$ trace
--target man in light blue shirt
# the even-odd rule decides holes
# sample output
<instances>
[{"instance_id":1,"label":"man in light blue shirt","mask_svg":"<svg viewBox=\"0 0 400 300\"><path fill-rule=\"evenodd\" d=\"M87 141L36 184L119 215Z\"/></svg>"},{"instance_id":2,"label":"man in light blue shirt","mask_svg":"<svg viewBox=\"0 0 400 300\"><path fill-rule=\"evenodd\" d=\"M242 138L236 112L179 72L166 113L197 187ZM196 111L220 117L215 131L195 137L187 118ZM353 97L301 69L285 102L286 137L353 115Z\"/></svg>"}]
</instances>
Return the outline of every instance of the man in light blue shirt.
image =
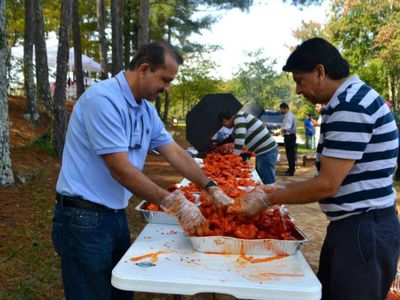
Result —
<instances>
[{"instance_id":1,"label":"man in light blue shirt","mask_svg":"<svg viewBox=\"0 0 400 300\"><path fill-rule=\"evenodd\" d=\"M293 176L295 172L296 154L296 120L292 112L291 112L287 103L284 102L280 104L280 109L283 115L284 113L284 118L282 122L282 126L281 131L284 137L285 149L288 162L288 169L282 174L285 176Z\"/></svg>"},{"instance_id":2,"label":"man in light blue shirt","mask_svg":"<svg viewBox=\"0 0 400 300\"><path fill-rule=\"evenodd\" d=\"M178 190L171 193L161 188L141 172L149 149L157 149L174 168L182 175L203 188L210 194L210 201L217 206L232 204L233 200L226 196L201 170L188 153L177 144L166 130L154 107L148 100L155 100L161 93L169 91L170 85L183 61L179 53L169 45L160 41L144 45L138 52L126 71L122 71L113 78L101 82L93 86L84 93L74 107L68 127L60 172L56 188L56 196L57 200L53 222L52 238L56 250L60 257L66 299L132 299L132 293L116 289L111 286L111 270L130 246L130 236L125 213L125 209L133 193L142 198L159 205L167 212L177 217L181 225L189 234L204 235L207 224L198 207L184 197L183 193Z\"/></svg>"}]
</instances>

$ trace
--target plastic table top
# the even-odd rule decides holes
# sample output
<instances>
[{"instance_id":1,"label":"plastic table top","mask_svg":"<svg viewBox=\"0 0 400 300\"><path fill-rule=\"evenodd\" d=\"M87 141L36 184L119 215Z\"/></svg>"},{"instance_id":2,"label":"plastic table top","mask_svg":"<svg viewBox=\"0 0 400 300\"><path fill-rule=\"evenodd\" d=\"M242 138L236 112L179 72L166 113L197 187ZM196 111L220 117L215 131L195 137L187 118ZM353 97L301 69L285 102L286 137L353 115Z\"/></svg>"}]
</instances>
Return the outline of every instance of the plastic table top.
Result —
<instances>
[{"instance_id":1,"label":"plastic table top","mask_svg":"<svg viewBox=\"0 0 400 300\"><path fill-rule=\"evenodd\" d=\"M321 299L321 285L300 250L294 256L280 257L272 257L269 261L254 263L255 258L262 261L264 256L253 256L253 260L249 260L247 256L221 254L201 253L193 250L190 240L179 226L175 225L153 224L147 224L134 242L112 271L112 286L124 290L158 293L189 295L201 293L217 293L228 294L240 299Z\"/></svg>"}]
</instances>

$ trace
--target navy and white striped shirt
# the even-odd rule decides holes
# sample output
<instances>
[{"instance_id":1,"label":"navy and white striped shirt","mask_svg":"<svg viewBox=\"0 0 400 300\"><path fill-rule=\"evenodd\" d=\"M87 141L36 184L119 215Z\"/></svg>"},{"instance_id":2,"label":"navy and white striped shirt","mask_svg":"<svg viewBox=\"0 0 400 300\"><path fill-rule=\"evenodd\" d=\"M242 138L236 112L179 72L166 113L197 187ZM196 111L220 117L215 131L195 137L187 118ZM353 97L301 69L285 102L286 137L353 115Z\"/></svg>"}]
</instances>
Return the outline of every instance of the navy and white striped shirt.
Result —
<instances>
[{"instance_id":1,"label":"navy and white striped shirt","mask_svg":"<svg viewBox=\"0 0 400 300\"><path fill-rule=\"evenodd\" d=\"M316 165L319 172L321 155L331 157L355 160L355 163L335 196L320 201L320 208L330 220L337 220L373 209L385 208L393 205L396 198L396 193L392 185L392 175L396 165L398 146L398 130L390 110L383 99L377 92L362 81L355 75L347 79L338 89L323 111L321 127L321 135L317 151Z\"/></svg>"}]
</instances>

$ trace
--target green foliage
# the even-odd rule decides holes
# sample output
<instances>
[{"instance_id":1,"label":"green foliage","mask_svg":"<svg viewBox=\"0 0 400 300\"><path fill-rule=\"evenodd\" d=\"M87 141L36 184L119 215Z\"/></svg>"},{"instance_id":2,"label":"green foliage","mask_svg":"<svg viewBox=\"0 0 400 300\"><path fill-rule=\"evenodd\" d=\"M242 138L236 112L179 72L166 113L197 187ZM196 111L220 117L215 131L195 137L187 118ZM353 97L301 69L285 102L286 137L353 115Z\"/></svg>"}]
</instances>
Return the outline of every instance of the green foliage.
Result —
<instances>
[{"instance_id":1,"label":"green foliage","mask_svg":"<svg viewBox=\"0 0 400 300\"><path fill-rule=\"evenodd\" d=\"M234 93L242 103L249 103L254 102L259 104L265 108L277 108L282 101L288 101L294 97L293 93L294 89L293 86L284 74L279 75L274 69L276 62L271 60L263 55L262 50L256 50L258 51L247 53L248 61L244 65L240 67L238 72L234 76Z\"/></svg>"},{"instance_id":2,"label":"green foliage","mask_svg":"<svg viewBox=\"0 0 400 300\"><path fill-rule=\"evenodd\" d=\"M399 41L400 37L400 3L397 1L386 1L374 0L361 2L357 1L343 0L337 0L333 2L332 10L334 14L328 25L327 29L331 32L333 40L340 48L352 67L352 72L357 73L372 86L386 97L390 97L396 100L395 107L398 107L399 96L398 85L400 66L400 45Z\"/></svg>"},{"instance_id":3,"label":"green foliage","mask_svg":"<svg viewBox=\"0 0 400 300\"><path fill-rule=\"evenodd\" d=\"M18 41L19 43L23 37L24 29L24 0L13 0L6 2L6 17L7 23L6 27L7 43L10 47L17 45Z\"/></svg>"},{"instance_id":4,"label":"green foliage","mask_svg":"<svg viewBox=\"0 0 400 300\"><path fill-rule=\"evenodd\" d=\"M322 3L322 0L290 0L291 4L298 6L305 6L314 5L318 5ZM289 0L283 0L283 2L287 2Z\"/></svg>"},{"instance_id":5,"label":"green foliage","mask_svg":"<svg viewBox=\"0 0 400 300\"><path fill-rule=\"evenodd\" d=\"M253 4L253 0L199 0L201 1L196 1L200 4L204 4L209 6L213 6L219 9L227 9L238 8L241 10L248 10L251 5Z\"/></svg>"},{"instance_id":6,"label":"green foliage","mask_svg":"<svg viewBox=\"0 0 400 300\"><path fill-rule=\"evenodd\" d=\"M57 155L56 151L53 144L51 140L51 136L48 134L44 134L33 141L33 145L34 145L44 150L48 155L55 156Z\"/></svg>"},{"instance_id":7,"label":"green foliage","mask_svg":"<svg viewBox=\"0 0 400 300\"><path fill-rule=\"evenodd\" d=\"M400 1L384 1L378 0L364 1L342 0L333 0L331 10L331 17L325 27L312 22L302 24L299 28L294 31L294 35L300 42L312 37L319 36L325 38L330 41L339 48L344 57L349 61L351 68L351 73L356 73L368 84L374 88L386 98L394 99L393 103L396 110L400 108L400 95L399 91L400 69Z\"/></svg>"},{"instance_id":8,"label":"green foliage","mask_svg":"<svg viewBox=\"0 0 400 300\"><path fill-rule=\"evenodd\" d=\"M308 39L316 37L321 37L326 39L329 40L328 33L323 26L319 23L314 21L310 21L308 22L302 21L300 27L299 27L294 30L293 30L292 34L299 42L300 43ZM295 47L290 47L292 51L293 51Z\"/></svg>"},{"instance_id":9,"label":"green foliage","mask_svg":"<svg viewBox=\"0 0 400 300\"><path fill-rule=\"evenodd\" d=\"M208 60L201 57L194 57L181 67L176 79L177 83L172 86L170 94L171 101L170 108L170 115L176 118L184 118L189 110L196 104L198 103L205 94L226 92L227 85L223 85L221 81L215 78L211 74L214 72L215 64Z\"/></svg>"}]
</instances>

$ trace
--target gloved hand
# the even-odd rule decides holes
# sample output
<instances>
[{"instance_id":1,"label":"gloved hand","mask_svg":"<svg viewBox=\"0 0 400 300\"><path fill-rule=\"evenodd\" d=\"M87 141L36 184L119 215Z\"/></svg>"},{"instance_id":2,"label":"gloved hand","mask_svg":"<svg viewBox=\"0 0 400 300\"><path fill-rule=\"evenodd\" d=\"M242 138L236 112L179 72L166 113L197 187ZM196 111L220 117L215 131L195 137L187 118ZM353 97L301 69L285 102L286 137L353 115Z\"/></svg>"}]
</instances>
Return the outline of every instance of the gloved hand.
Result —
<instances>
[{"instance_id":1,"label":"gloved hand","mask_svg":"<svg viewBox=\"0 0 400 300\"><path fill-rule=\"evenodd\" d=\"M283 182L279 181L276 182L272 184L260 185L258 188L262 189L265 192L269 194L269 193L282 191L282 190L286 188L286 186Z\"/></svg>"},{"instance_id":2,"label":"gloved hand","mask_svg":"<svg viewBox=\"0 0 400 300\"><path fill-rule=\"evenodd\" d=\"M167 213L175 216L178 220L183 229L190 235L204 236L207 232L208 226L207 222L196 205L185 198L184 194L180 190L176 190L166 196L161 202L161 206Z\"/></svg>"},{"instance_id":3,"label":"gloved hand","mask_svg":"<svg viewBox=\"0 0 400 300\"><path fill-rule=\"evenodd\" d=\"M220 188L216 186L212 186L207 189L207 193L211 196L210 199L210 201L214 206L219 207L230 205L234 203L234 200L225 194Z\"/></svg>"},{"instance_id":4,"label":"gloved hand","mask_svg":"<svg viewBox=\"0 0 400 300\"><path fill-rule=\"evenodd\" d=\"M243 195L238 199L238 201L235 206L230 207L228 211L240 214L253 215L260 213L264 210L269 208L271 206L271 202L267 192L264 190L265 186L260 186L256 188L251 192Z\"/></svg>"}]
</instances>

